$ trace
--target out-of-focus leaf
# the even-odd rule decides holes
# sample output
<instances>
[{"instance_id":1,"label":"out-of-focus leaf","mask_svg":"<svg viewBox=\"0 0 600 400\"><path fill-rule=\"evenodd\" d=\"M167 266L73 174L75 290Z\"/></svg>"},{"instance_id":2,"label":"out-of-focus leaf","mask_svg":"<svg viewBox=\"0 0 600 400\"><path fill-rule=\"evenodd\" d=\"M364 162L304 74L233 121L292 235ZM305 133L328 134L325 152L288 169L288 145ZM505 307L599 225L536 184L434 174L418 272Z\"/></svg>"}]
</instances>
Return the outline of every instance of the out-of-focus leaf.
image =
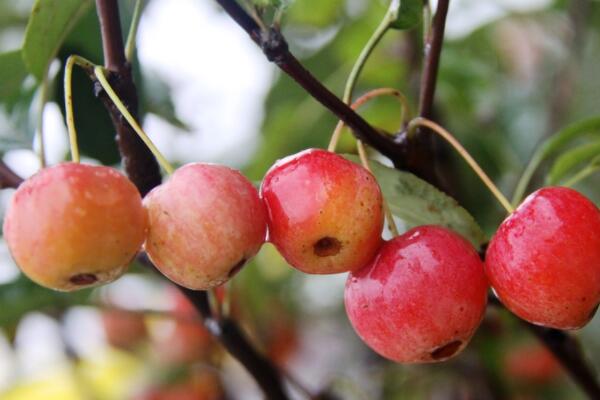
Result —
<instances>
[{"instance_id":1,"label":"out-of-focus leaf","mask_svg":"<svg viewBox=\"0 0 600 400\"><path fill-rule=\"evenodd\" d=\"M79 20L90 8L93 3L89 0L36 0L27 27L23 49L23 57L28 70L39 80L43 79L44 74L50 62L56 55L64 39Z\"/></svg>"},{"instance_id":2,"label":"out-of-focus leaf","mask_svg":"<svg viewBox=\"0 0 600 400\"><path fill-rule=\"evenodd\" d=\"M27 71L22 57L21 50L16 50L0 54L0 102L4 102L12 98L18 94L27 75Z\"/></svg>"},{"instance_id":3,"label":"out-of-focus leaf","mask_svg":"<svg viewBox=\"0 0 600 400\"><path fill-rule=\"evenodd\" d=\"M32 148L36 126L36 118L38 110L33 103L37 87L33 86L24 90L20 90L16 96L0 104L0 154L12 149Z\"/></svg>"},{"instance_id":4,"label":"out-of-focus leaf","mask_svg":"<svg viewBox=\"0 0 600 400\"><path fill-rule=\"evenodd\" d=\"M441 225L453 230L465 237L477 248L486 241L485 235L473 217L453 199L425 181L410 173L387 167L375 161L371 161L370 166L382 190L384 196L393 214L403 220L410 226L416 226L430 224ZM345 157L355 162L360 162L357 156L345 155Z\"/></svg>"},{"instance_id":5,"label":"out-of-focus leaf","mask_svg":"<svg viewBox=\"0 0 600 400\"><path fill-rule=\"evenodd\" d=\"M600 141L596 141L594 142L585 144L577 147L565 152L555 160L546 179L548 184L552 185L556 184L560 181L576 167L584 162L589 160L600 154Z\"/></svg>"},{"instance_id":6,"label":"out-of-focus leaf","mask_svg":"<svg viewBox=\"0 0 600 400\"><path fill-rule=\"evenodd\" d=\"M82 304L86 304L89 296L90 290L83 290L71 293L65 293L50 290L39 286L22 275L13 282L0 285L0 308L2 311L0 314L0 326L6 326L18 322L23 315L29 312L36 311L50 311L75 305Z\"/></svg>"},{"instance_id":7,"label":"out-of-focus leaf","mask_svg":"<svg viewBox=\"0 0 600 400\"><path fill-rule=\"evenodd\" d=\"M423 2L420 0L392 0L390 7L390 11L393 11L394 19L390 26L395 29L403 30L412 28L420 23L422 19L423 7Z\"/></svg>"},{"instance_id":8,"label":"out-of-focus leaf","mask_svg":"<svg viewBox=\"0 0 600 400\"><path fill-rule=\"evenodd\" d=\"M334 22L343 11L344 0L329 0L325 1L319 0L297 0L290 5L286 15L287 20L291 23L310 25L319 27L323 27Z\"/></svg>"},{"instance_id":9,"label":"out-of-focus leaf","mask_svg":"<svg viewBox=\"0 0 600 400\"><path fill-rule=\"evenodd\" d=\"M162 118L171 124L183 130L188 131L190 130L189 126L178 117L172 100L170 88L161 78L154 74L146 72L143 76L142 83L141 107L144 112L152 113Z\"/></svg>"}]
</instances>

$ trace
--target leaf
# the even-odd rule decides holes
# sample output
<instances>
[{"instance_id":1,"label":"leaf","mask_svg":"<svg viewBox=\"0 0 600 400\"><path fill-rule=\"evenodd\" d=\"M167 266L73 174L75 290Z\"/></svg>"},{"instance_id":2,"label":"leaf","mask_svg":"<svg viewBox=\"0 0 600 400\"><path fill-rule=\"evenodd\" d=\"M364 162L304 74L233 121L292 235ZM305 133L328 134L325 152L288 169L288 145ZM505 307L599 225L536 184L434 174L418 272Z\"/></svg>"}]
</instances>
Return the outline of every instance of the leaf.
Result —
<instances>
[{"instance_id":1,"label":"leaf","mask_svg":"<svg viewBox=\"0 0 600 400\"><path fill-rule=\"evenodd\" d=\"M143 76L141 87L142 94L141 99L141 109L148 113L152 113L162 118L174 126L185 131L190 131L190 127L178 117L171 95L171 88L158 75L151 72L146 72Z\"/></svg>"},{"instance_id":2,"label":"leaf","mask_svg":"<svg viewBox=\"0 0 600 400\"><path fill-rule=\"evenodd\" d=\"M371 160L370 167L380 186L393 215L399 217L411 227L429 224L441 225L459 233L467 239L477 248L486 242L487 238L473 217L452 198L425 181L410 173L391 168ZM359 163L359 157L352 155L343 155L352 161Z\"/></svg>"},{"instance_id":3,"label":"leaf","mask_svg":"<svg viewBox=\"0 0 600 400\"><path fill-rule=\"evenodd\" d=\"M79 20L93 4L91 0L36 0L26 30L23 48L23 59L28 69L38 80L42 80L49 63L56 55L64 39Z\"/></svg>"},{"instance_id":4,"label":"leaf","mask_svg":"<svg viewBox=\"0 0 600 400\"><path fill-rule=\"evenodd\" d=\"M393 19L390 25L391 28L402 30L409 29L421 23L423 12L423 2L420 0L392 0L389 11Z\"/></svg>"},{"instance_id":5,"label":"leaf","mask_svg":"<svg viewBox=\"0 0 600 400\"><path fill-rule=\"evenodd\" d=\"M22 58L21 49L0 54L0 102L4 102L12 98L18 94L27 75L27 71Z\"/></svg>"},{"instance_id":6,"label":"leaf","mask_svg":"<svg viewBox=\"0 0 600 400\"><path fill-rule=\"evenodd\" d=\"M589 160L600 154L600 141L585 144L565 152L556 159L546 179L548 184L552 185L556 184L577 166L584 162Z\"/></svg>"}]
</instances>

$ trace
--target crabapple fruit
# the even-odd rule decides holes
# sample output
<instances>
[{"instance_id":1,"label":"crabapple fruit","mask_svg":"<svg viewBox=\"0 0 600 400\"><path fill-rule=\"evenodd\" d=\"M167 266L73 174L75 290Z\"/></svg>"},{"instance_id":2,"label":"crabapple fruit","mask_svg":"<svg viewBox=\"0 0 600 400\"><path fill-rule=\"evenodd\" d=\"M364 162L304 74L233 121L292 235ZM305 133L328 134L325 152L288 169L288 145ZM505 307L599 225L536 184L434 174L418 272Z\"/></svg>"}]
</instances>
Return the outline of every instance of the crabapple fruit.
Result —
<instances>
[{"instance_id":1,"label":"crabapple fruit","mask_svg":"<svg viewBox=\"0 0 600 400\"><path fill-rule=\"evenodd\" d=\"M533 343L519 346L508 351L503 358L503 368L506 375L515 380L526 383L548 384L554 382L561 377L563 371L559 362L547 348L538 343Z\"/></svg>"},{"instance_id":2,"label":"crabapple fruit","mask_svg":"<svg viewBox=\"0 0 600 400\"><path fill-rule=\"evenodd\" d=\"M145 248L150 259L163 274L176 283L193 290L205 290L219 285L227 281L252 257L258 252L266 237L266 212L255 188L239 171L224 166L202 163L193 163L179 168L167 182L155 188L145 197L143 202L149 217L149 228Z\"/></svg>"},{"instance_id":3,"label":"crabapple fruit","mask_svg":"<svg viewBox=\"0 0 600 400\"><path fill-rule=\"evenodd\" d=\"M117 309L102 310L101 318L106 340L112 346L125 350L132 349L147 337L147 332L144 315L132 311Z\"/></svg>"},{"instance_id":4,"label":"crabapple fruit","mask_svg":"<svg viewBox=\"0 0 600 400\"><path fill-rule=\"evenodd\" d=\"M350 274L345 287L345 304L348 317L356 332L369 347L386 358L403 363L421 363L441 361L458 354L468 343L483 318L487 302L487 283L480 258L472 245L456 233L438 226L419 226L385 243L373 261L364 268Z\"/></svg>"},{"instance_id":5,"label":"crabapple fruit","mask_svg":"<svg viewBox=\"0 0 600 400\"><path fill-rule=\"evenodd\" d=\"M140 195L135 186L123 175L113 168L67 162L43 169L20 185L11 200L4 224L4 235L13 258L24 274L40 285L57 290L68 291L109 282L122 275L143 244L147 226L147 220Z\"/></svg>"},{"instance_id":6,"label":"crabapple fruit","mask_svg":"<svg viewBox=\"0 0 600 400\"><path fill-rule=\"evenodd\" d=\"M381 234L383 226L382 195L374 176L364 168L334 153L318 149L310 149L284 159L274 165L265 176L260 190L268 211L269 239L292 266L307 273L326 274L357 270L372 260L382 243Z\"/></svg>"},{"instance_id":7,"label":"crabapple fruit","mask_svg":"<svg viewBox=\"0 0 600 400\"><path fill-rule=\"evenodd\" d=\"M491 241L486 253L485 270L495 292L506 307L521 318L535 324L561 329L577 329L586 324L592 317L600 301L600 212L592 202L575 190L562 187L547 187L534 192L501 224Z\"/></svg>"}]
</instances>

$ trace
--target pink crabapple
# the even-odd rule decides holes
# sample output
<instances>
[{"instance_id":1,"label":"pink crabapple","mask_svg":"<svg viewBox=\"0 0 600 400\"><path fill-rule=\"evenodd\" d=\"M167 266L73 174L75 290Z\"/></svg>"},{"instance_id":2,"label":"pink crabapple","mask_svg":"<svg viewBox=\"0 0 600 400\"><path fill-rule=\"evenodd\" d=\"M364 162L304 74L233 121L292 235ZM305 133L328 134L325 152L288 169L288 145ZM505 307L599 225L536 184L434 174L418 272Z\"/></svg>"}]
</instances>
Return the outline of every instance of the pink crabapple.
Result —
<instances>
[{"instance_id":1,"label":"pink crabapple","mask_svg":"<svg viewBox=\"0 0 600 400\"><path fill-rule=\"evenodd\" d=\"M497 295L507 308L520 317L532 323L559 329L576 329L582 327L592 318L600 301L600 211L591 201L576 191L565 187L547 187L532 193L500 226L490 243L486 253L485 267L488 278Z\"/></svg>"},{"instance_id":2,"label":"pink crabapple","mask_svg":"<svg viewBox=\"0 0 600 400\"><path fill-rule=\"evenodd\" d=\"M487 302L487 283L480 258L472 245L456 233L438 226L419 226L385 243L373 261L364 268L349 275L345 290L345 304L348 317L356 332L367 345L384 357L402 363L422 363L442 361L458 354L467 344L482 320Z\"/></svg>"},{"instance_id":3,"label":"pink crabapple","mask_svg":"<svg viewBox=\"0 0 600 400\"><path fill-rule=\"evenodd\" d=\"M123 175L113 168L66 162L42 170L21 184L12 198L4 224L4 235L13 258L24 274L40 285L57 290L68 291L109 282L122 275L143 244L146 232L147 222L140 195L135 186Z\"/></svg>"},{"instance_id":4,"label":"pink crabapple","mask_svg":"<svg viewBox=\"0 0 600 400\"><path fill-rule=\"evenodd\" d=\"M260 191L268 210L269 238L289 264L302 271L315 274L329 274L355 270L364 266L374 257L382 242L381 235L383 225L382 194L374 176L364 168L334 153L318 149L310 149L279 161L267 172Z\"/></svg>"},{"instance_id":5,"label":"pink crabapple","mask_svg":"<svg viewBox=\"0 0 600 400\"><path fill-rule=\"evenodd\" d=\"M152 190L144 199L143 203L149 215L149 228L145 248L150 259L163 274L176 283L193 290L204 290L218 286L230 279L248 260L256 254L264 242L266 234L266 215L264 206L252 184L239 171L223 166L204 163L192 163L179 168L166 182Z\"/></svg>"}]
</instances>

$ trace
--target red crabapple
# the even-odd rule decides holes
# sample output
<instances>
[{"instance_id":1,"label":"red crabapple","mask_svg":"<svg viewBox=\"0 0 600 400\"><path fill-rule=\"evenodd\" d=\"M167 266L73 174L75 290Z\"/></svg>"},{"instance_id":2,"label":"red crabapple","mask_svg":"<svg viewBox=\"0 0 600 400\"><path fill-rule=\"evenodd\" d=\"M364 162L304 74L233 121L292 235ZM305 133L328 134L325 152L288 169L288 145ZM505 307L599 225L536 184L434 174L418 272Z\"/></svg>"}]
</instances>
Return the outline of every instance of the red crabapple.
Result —
<instances>
[{"instance_id":1,"label":"red crabapple","mask_svg":"<svg viewBox=\"0 0 600 400\"><path fill-rule=\"evenodd\" d=\"M531 323L561 329L577 329L586 324L594 314L600 300L600 212L592 202L574 190L562 187L547 187L534 192L502 223L490 243L486 253L485 269L491 284L500 300L515 314Z\"/></svg>"},{"instance_id":2,"label":"red crabapple","mask_svg":"<svg viewBox=\"0 0 600 400\"><path fill-rule=\"evenodd\" d=\"M255 188L239 171L223 166L201 163L193 163L180 168L173 174L167 182L152 190L145 198L143 203L148 212L149 220L149 229L145 247L150 259L163 274L178 284L193 290L204 290L220 285L230 278L252 257L256 254L265 240L266 232L266 215L264 207Z\"/></svg>"},{"instance_id":3,"label":"red crabapple","mask_svg":"<svg viewBox=\"0 0 600 400\"><path fill-rule=\"evenodd\" d=\"M43 169L20 185L12 198L4 224L4 234L13 258L24 274L40 285L57 290L68 291L109 282L122 275L143 244L146 232L147 222L140 195L135 186L124 176L115 169L104 166L93 166L69 162Z\"/></svg>"},{"instance_id":4,"label":"red crabapple","mask_svg":"<svg viewBox=\"0 0 600 400\"><path fill-rule=\"evenodd\" d=\"M275 164L266 175L261 188L261 194L268 209L269 239L291 265L304 272L318 274L326 274L357 270L371 261L382 243L381 234L383 226L382 197L380 189L373 175L362 167L334 153L317 149L311 149L286 158Z\"/></svg>"},{"instance_id":5,"label":"red crabapple","mask_svg":"<svg viewBox=\"0 0 600 400\"><path fill-rule=\"evenodd\" d=\"M106 340L111 346L122 349L132 349L147 337L147 331L144 316L138 312L116 309L108 309L102 311L101 318Z\"/></svg>"},{"instance_id":6,"label":"red crabapple","mask_svg":"<svg viewBox=\"0 0 600 400\"><path fill-rule=\"evenodd\" d=\"M487 283L480 258L472 245L456 233L437 226L419 226L385 243L371 264L360 270L349 275L345 290L345 304L348 317L356 332L368 346L381 355L395 361L405 363L420 363L442 361L459 353L468 343L482 319L487 303Z\"/></svg>"},{"instance_id":7,"label":"red crabapple","mask_svg":"<svg viewBox=\"0 0 600 400\"><path fill-rule=\"evenodd\" d=\"M507 376L513 379L524 383L547 384L555 382L561 376L563 372L560 364L548 348L538 343L526 344L509 350L503 357L503 368Z\"/></svg>"}]
</instances>

